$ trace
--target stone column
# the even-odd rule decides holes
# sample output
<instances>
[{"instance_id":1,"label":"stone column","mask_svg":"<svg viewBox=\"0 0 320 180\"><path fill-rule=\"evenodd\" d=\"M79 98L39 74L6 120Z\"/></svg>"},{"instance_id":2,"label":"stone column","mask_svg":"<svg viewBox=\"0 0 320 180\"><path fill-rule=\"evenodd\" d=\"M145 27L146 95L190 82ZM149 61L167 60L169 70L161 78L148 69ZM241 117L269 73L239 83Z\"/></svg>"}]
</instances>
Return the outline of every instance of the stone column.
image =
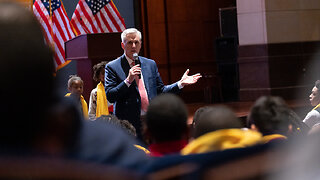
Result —
<instances>
[{"instance_id":1,"label":"stone column","mask_svg":"<svg viewBox=\"0 0 320 180\"><path fill-rule=\"evenodd\" d=\"M240 101L249 101L254 100L262 95L277 95L289 99L303 98L308 96L308 92L316 79L320 79L320 50L317 48L320 47L320 0L237 0L237 10L239 38L238 61L239 65Z\"/></svg>"}]
</instances>

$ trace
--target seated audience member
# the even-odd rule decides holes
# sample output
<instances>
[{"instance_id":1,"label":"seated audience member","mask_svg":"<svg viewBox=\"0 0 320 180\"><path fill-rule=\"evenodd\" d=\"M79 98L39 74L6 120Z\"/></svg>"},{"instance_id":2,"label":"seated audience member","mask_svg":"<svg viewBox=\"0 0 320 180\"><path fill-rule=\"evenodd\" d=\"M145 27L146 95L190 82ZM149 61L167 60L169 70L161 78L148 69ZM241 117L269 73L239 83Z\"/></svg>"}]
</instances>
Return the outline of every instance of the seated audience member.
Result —
<instances>
[{"instance_id":1,"label":"seated audience member","mask_svg":"<svg viewBox=\"0 0 320 180\"><path fill-rule=\"evenodd\" d=\"M309 97L310 97L310 102L313 107L314 105L314 107L306 116L303 121L309 128L311 128L315 125L319 123L320 123L320 90L319 92L320 86L320 80L318 80L315 82L315 86L313 88L311 93Z\"/></svg>"},{"instance_id":2,"label":"seated audience member","mask_svg":"<svg viewBox=\"0 0 320 180\"><path fill-rule=\"evenodd\" d=\"M38 138L45 139L43 133L49 130L44 128L48 125L48 111L54 103L53 73L54 69L51 50L44 44L44 37L37 21L29 10L16 4L8 2L0 1L0 80L1 112L0 143L1 151L9 150L9 152L30 150L33 151L35 144L40 143Z\"/></svg>"},{"instance_id":3,"label":"seated audience member","mask_svg":"<svg viewBox=\"0 0 320 180\"><path fill-rule=\"evenodd\" d=\"M199 108L198 108L194 114L193 119L192 126L194 127L196 123L199 119L201 115L202 115L209 110L211 110L211 108L210 108L211 106L204 106Z\"/></svg>"},{"instance_id":4,"label":"seated audience member","mask_svg":"<svg viewBox=\"0 0 320 180\"><path fill-rule=\"evenodd\" d=\"M208 107L200 117L195 123L195 127L193 136L196 138L210 132L222 129L241 128L243 127L240 121L236 116L234 112L228 108L223 106L211 106L213 107Z\"/></svg>"},{"instance_id":5,"label":"seated audience member","mask_svg":"<svg viewBox=\"0 0 320 180\"><path fill-rule=\"evenodd\" d=\"M48 155L61 158L70 158L87 162L106 164L118 167L134 169L139 169L149 161L149 158L142 152L131 145L136 144L135 140L126 134L114 128L108 126L102 127L95 123L83 120L81 115L71 99L61 97L57 98L56 88L54 85L54 75L53 54L45 43L40 24L37 21L31 11L20 5L10 2L0 1L0 81L1 85L0 90L1 102L0 151L1 156L17 156L20 158L40 155L42 157Z\"/></svg>"},{"instance_id":6,"label":"seated audience member","mask_svg":"<svg viewBox=\"0 0 320 180\"><path fill-rule=\"evenodd\" d=\"M310 129L302 120L292 109L288 109L289 113L288 116L290 123L292 126L292 130L290 134L288 135L295 137L303 137L307 135Z\"/></svg>"},{"instance_id":7,"label":"seated audience member","mask_svg":"<svg viewBox=\"0 0 320 180\"><path fill-rule=\"evenodd\" d=\"M193 136L194 140L189 143L181 152L183 155L199 153L203 153L228 149L235 148L241 148L254 145L260 142L262 135L257 132L249 130L241 129L243 127L241 122L236 116L233 111L226 107L222 106L211 106L213 107L208 107L195 123Z\"/></svg>"},{"instance_id":8,"label":"seated audience member","mask_svg":"<svg viewBox=\"0 0 320 180\"><path fill-rule=\"evenodd\" d=\"M184 103L178 96L171 94L163 94L156 97L151 101L147 111L145 123L145 134L149 139L151 144L148 147L152 156L157 156L157 157L166 155L171 154L179 153L182 148L187 144L188 140L187 115L188 115L186 107Z\"/></svg>"},{"instance_id":9,"label":"seated audience member","mask_svg":"<svg viewBox=\"0 0 320 180\"><path fill-rule=\"evenodd\" d=\"M121 120L116 117L117 116L111 115L102 115L95 120L98 122L104 122L109 123L121 128L121 129L126 130L124 131L133 137L137 137L136 130L132 124L129 121L125 120ZM149 151L149 150L142 146L137 144L134 144L135 147L143 151L147 154L151 153Z\"/></svg>"},{"instance_id":10,"label":"seated audience member","mask_svg":"<svg viewBox=\"0 0 320 180\"><path fill-rule=\"evenodd\" d=\"M69 77L68 84L68 89L70 93L68 93L67 92L66 97L69 97L76 101L78 104L79 108L86 119L88 119L88 109L87 104L83 96L82 97L83 89L83 83L82 79L78 76L76 75L72 75Z\"/></svg>"},{"instance_id":11,"label":"seated audience member","mask_svg":"<svg viewBox=\"0 0 320 180\"><path fill-rule=\"evenodd\" d=\"M93 66L93 79L97 82L99 82L97 86L91 91L89 103L89 119L92 120L103 115L108 115L108 114L113 112L113 105L108 102L106 96L104 85L105 71L105 65L107 64L106 60L101 62Z\"/></svg>"},{"instance_id":12,"label":"seated audience member","mask_svg":"<svg viewBox=\"0 0 320 180\"><path fill-rule=\"evenodd\" d=\"M134 146L138 143L135 138L122 130L106 123L103 125L98 121L86 121L82 120L82 125L78 131L78 135L75 140L74 146L69 149L67 156L69 158L88 162L99 163L135 170L140 170L144 166L152 159L146 155L147 154Z\"/></svg>"},{"instance_id":13,"label":"seated audience member","mask_svg":"<svg viewBox=\"0 0 320 180\"><path fill-rule=\"evenodd\" d=\"M204 106L199 108L198 108L195 113L194 112L193 119L191 129L191 134L193 135L194 133L195 125L198 121L201 116L206 112L211 109L210 107L212 106ZM190 137L190 138L194 138L192 137L194 136Z\"/></svg>"},{"instance_id":14,"label":"seated audience member","mask_svg":"<svg viewBox=\"0 0 320 180\"><path fill-rule=\"evenodd\" d=\"M120 120L120 123L121 127L125 129L127 133L135 137L137 137L137 135L135 127L127 120Z\"/></svg>"},{"instance_id":15,"label":"seated audience member","mask_svg":"<svg viewBox=\"0 0 320 180\"><path fill-rule=\"evenodd\" d=\"M121 128L127 132L128 134L134 136L132 137L136 137L137 136L136 131L134 127L131 123L126 120L122 120L118 119L115 115L102 115L96 119L96 121L109 123Z\"/></svg>"},{"instance_id":16,"label":"seated audience member","mask_svg":"<svg viewBox=\"0 0 320 180\"><path fill-rule=\"evenodd\" d=\"M252 129L261 132L263 135L263 142L265 143L276 140L284 140L289 136L292 131L292 124L290 119L290 115L291 111L290 109L280 97L263 96L258 99L253 106L250 111L248 118L248 126Z\"/></svg>"}]
</instances>

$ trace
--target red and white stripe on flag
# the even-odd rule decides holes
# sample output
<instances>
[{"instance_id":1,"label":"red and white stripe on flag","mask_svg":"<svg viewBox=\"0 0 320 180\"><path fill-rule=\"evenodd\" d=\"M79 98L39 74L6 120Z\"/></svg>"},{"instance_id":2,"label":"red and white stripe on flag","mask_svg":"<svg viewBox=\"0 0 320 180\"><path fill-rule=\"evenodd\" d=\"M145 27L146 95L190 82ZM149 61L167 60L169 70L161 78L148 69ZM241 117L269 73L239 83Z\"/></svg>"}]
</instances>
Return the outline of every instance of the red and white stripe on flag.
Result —
<instances>
[{"instance_id":1,"label":"red and white stripe on flag","mask_svg":"<svg viewBox=\"0 0 320 180\"><path fill-rule=\"evenodd\" d=\"M62 0L35 0L33 7L33 12L39 21L41 25L44 32L46 41L48 45L52 46L54 50L54 61L56 69L58 69L62 67L68 63L65 59L65 48L64 43L74 37L74 33L71 28L70 21L67 16L66 12L61 1ZM50 8L52 12L52 14L50 18Z\"/></svg>"},{"instance_id":2,"label":"red and white stripe on flag","mask_svg":"<svg viewBox=\"0 0 320 180\"><path fill-rule=\"evenodd\" d=\"M79 0L74 13L71 20L71 23L77 35L91 33L99 33L118 32L122 32L125 28L125 24L123 19L112 1L113 0Z\"/></svg>"}]
</instances>

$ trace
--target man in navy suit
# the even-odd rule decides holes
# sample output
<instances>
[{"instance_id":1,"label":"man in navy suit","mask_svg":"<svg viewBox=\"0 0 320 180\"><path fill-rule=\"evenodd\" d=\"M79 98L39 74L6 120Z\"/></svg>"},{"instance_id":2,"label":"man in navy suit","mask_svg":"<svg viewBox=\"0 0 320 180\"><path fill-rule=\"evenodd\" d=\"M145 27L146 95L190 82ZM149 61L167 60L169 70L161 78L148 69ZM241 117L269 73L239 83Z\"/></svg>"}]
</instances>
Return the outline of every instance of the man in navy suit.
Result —
<instances>
[{"instance_id":1,"label":"man in navy suit","mask_svg":"<svg viewBox=\"0 0 320 180\"><path fill-rule=\"evenodd\" d=\"M124 51L123 55L107 64L105 70L105 89L108 101L114 104L114 113L118 118L127 120L134 125L137 131L138 137L141 138L141 116L145 115L148 102L160 93L178 93L184 86L196 83L201 76L199 73L191 76L188 75L189 69L185 72L180 81L169 85L164 85L162 81L155 61L141 56L134 58L134 54L139 52L141 48L141 32L134 28L129 28L122 32L121 37L121 46ZM140 64L133 64L138 59Z\"/></svg>"}]
</instances>

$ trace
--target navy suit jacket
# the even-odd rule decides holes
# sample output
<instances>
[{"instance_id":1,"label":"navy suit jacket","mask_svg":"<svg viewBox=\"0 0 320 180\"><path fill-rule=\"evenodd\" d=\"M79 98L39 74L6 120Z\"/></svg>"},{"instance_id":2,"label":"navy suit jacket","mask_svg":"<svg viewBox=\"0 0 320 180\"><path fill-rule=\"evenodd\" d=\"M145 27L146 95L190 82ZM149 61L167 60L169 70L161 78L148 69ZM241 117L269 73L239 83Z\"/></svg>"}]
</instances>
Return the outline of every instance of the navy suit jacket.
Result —
<instances>
[{"instance_id":1,"label":"navy suit jacket","mask_svg":"<svg viewBox=\"0 0 320 180\"><path fill-rule=\"evenodd\" d=\"M140 131L140 126L141 100L137 85L135 81L128 87L124 82L128 75L130 67L125 55L122 56L110 62L106 65L105 72L105 89L107 98L109 102L114 103L114 112L116 116L120 119L127 120L134 125L138 134ZM141 63L141 69L145 86L148 96L149 102L156 96L161 93L165 93L169 92L173 93L177 93L180 91L176 82L170 85L164 85L161 78L156 64L154 60L148 59L144 57L138 56Z\"/></svg>"}]
</instances>

